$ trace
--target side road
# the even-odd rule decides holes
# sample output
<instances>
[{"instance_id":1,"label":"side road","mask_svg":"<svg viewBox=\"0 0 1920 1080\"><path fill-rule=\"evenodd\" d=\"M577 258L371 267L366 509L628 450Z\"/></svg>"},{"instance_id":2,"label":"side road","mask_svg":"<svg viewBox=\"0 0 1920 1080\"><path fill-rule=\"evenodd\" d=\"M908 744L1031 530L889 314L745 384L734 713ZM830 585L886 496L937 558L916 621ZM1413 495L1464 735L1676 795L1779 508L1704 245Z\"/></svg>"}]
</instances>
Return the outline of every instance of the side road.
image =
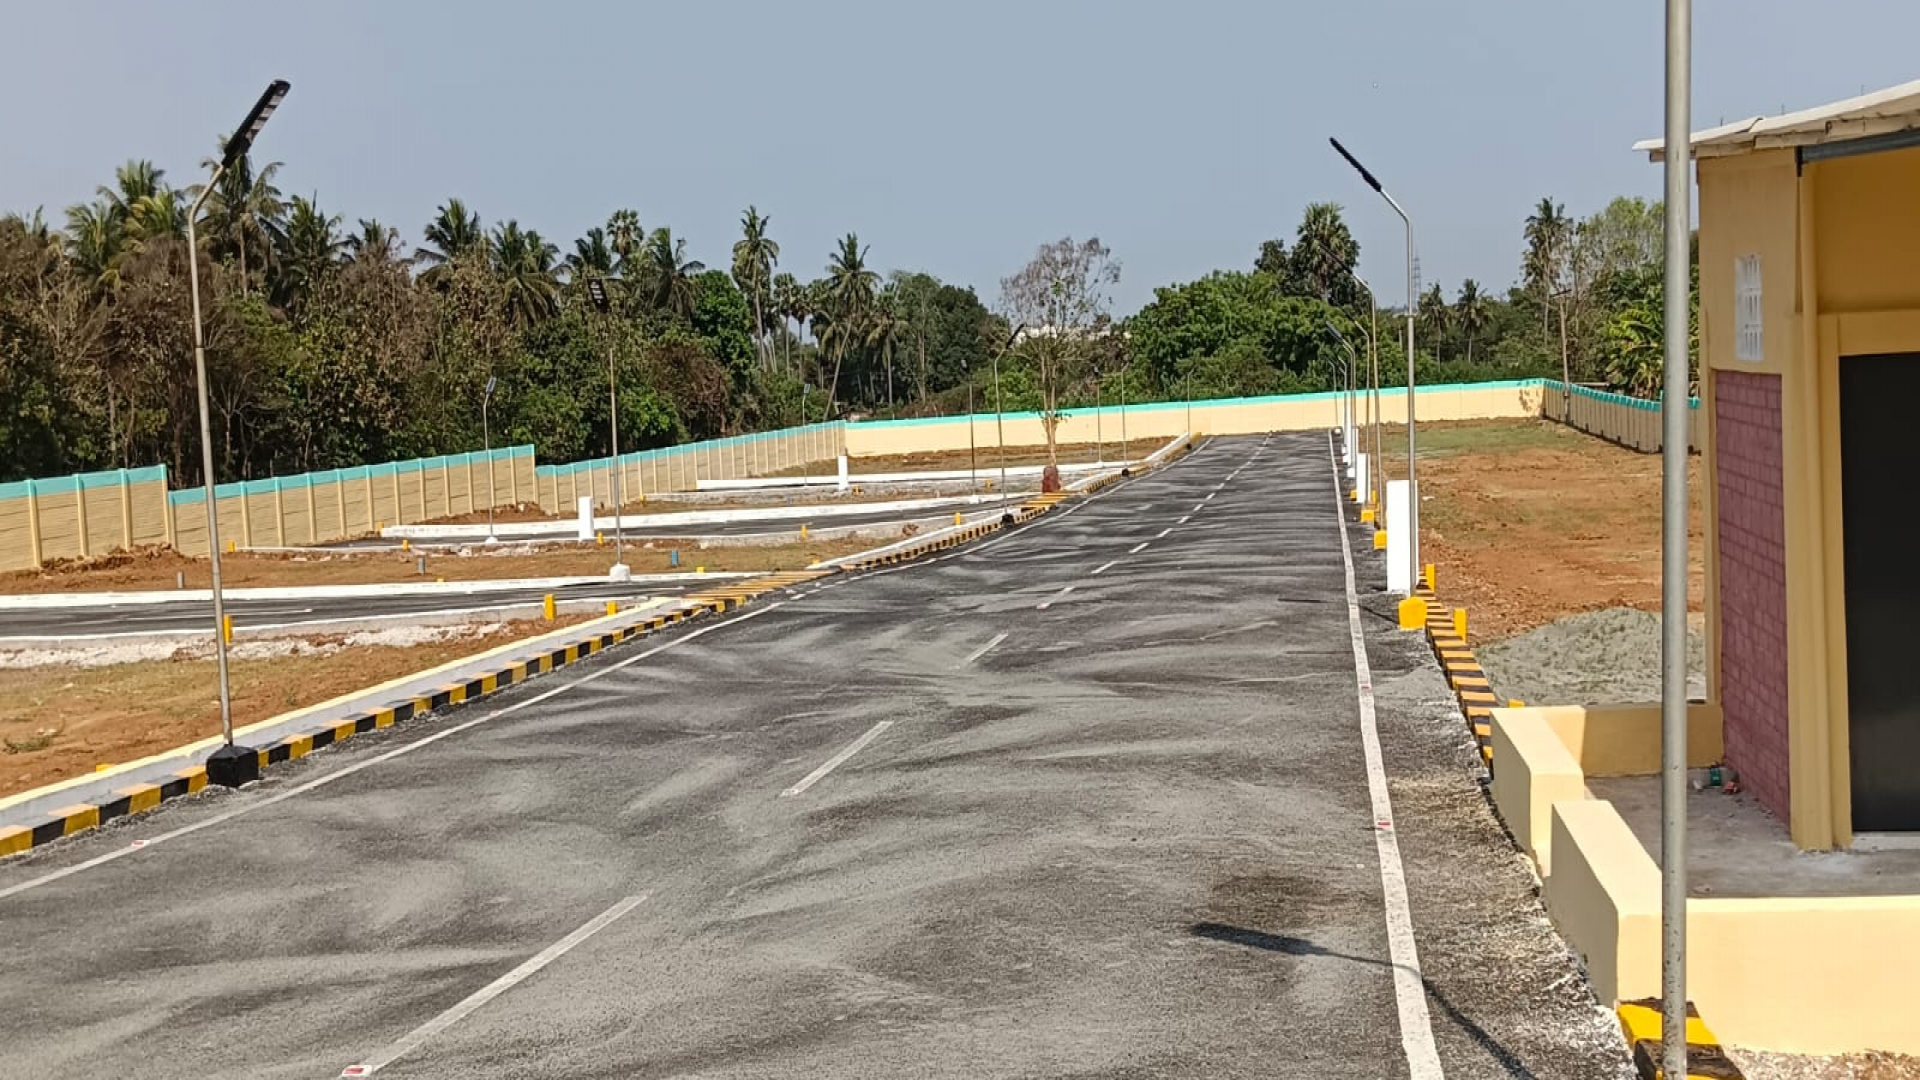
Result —
<instances>
[{"instance_id":1,"label":"side road","mask_svg":"<svg viewBox=\"0 0 1920 1080\"><path fill-rule=\"evenodd\" d=\"M0 1005L12 1021L6 1069L42 1076L1064 1076L1614 1077L1628 1075L1618 1036L1541 917L1527 877L1480 798L1466 736L1421 640L1392 629L1374 552L1349 535L1392 819L1378 821L1369 791L1337 498L1323 437L1215 440L1182 462L925 562L830 578L493 699L309 757L252 788L193 799L0 866ZM1421 969L1396 993L1379 829L1393 829ZM1409 1068L1410 1016L1425 1011L1436 1057Z\"/></svg>"}]
</instances>

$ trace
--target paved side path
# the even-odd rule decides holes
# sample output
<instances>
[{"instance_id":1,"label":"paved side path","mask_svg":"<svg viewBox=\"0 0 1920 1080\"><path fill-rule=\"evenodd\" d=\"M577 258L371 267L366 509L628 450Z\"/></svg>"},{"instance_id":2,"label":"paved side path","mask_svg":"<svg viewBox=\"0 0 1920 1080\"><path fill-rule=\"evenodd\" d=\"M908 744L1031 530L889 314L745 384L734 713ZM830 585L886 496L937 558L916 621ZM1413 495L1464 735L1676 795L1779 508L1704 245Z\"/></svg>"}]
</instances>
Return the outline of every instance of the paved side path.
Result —
<instances>
[{"instance_id":1,"label":"paved side path","mask_svg":"<svg viewBox=\"0 0 1920 1080\"><path fill-rule=\"evenodd\" d=\"M199 798L0 867L0 1014L9 1018L3 1076L399 1077L1408 1077L1363 754L1336 503L1324 438L1217 440L1181 463L929 563L834 579L511 691L506 697L319 754L244 792ZM1354 552L1381 741L1434 1042L1446 1077L1626 1076L1617 1037L1542 919L1526 872L1487 812L1440 678L1414 638L1392 630L1374 553Z\"/></svg>"}]
</instances>

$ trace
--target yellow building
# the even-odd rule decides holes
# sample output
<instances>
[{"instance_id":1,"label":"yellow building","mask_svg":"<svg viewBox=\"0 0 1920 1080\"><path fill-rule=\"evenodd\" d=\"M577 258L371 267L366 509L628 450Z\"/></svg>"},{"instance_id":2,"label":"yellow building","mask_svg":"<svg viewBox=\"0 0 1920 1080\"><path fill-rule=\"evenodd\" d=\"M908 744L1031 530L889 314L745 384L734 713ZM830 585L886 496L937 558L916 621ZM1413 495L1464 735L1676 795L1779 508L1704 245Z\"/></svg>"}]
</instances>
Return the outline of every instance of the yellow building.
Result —
<instances>
[{"instance_id":1,"label":"yellow building","mask_svg":"<svg viewBox=\"0 0 1920 1080\"><path fill-rule=\"evenodd\" d=\"M1793 841L1809 850L1850 846L1857 833L1920 831L1920 690L1909 633L1920 615L1920 575L1910 565L1906 481L1920 458L1915 405L1920 399L1920 87L1919 81L1817 108L1726 125L1691 136L1699 190L1700 388L1707 517L1708 695L1723 717L1726 760L1760 802L1789 823ZM1664 145L1655 140L1635 147L1661 159Z\"/></svg>"}]
</instances>

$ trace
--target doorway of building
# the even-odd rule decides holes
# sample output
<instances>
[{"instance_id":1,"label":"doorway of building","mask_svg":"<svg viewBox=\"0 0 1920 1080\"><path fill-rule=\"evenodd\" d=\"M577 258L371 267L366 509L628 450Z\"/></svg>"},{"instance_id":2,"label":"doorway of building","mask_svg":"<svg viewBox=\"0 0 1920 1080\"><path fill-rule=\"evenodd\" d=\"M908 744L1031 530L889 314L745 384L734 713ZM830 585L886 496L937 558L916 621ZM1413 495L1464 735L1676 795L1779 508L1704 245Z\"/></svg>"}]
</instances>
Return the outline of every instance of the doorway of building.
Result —
<instances>
[{"instance_id":1,"label":"doorway of building","mask_svg":"<svg viewBox=\"0 0 1920 1080\"><path fill-rule=\"evenodd\" d=\"M1897 504L1911 488L1920 453L1913 439L1911 404L1920 398L1920 353L1841 357L1839 365L1848 700L1853 829L1857 832L1920 831L1920 694L1915 693L1912 621L1920 608L1920 568L1913 567L1910 540Z\"/></svg>"}]
</instances>

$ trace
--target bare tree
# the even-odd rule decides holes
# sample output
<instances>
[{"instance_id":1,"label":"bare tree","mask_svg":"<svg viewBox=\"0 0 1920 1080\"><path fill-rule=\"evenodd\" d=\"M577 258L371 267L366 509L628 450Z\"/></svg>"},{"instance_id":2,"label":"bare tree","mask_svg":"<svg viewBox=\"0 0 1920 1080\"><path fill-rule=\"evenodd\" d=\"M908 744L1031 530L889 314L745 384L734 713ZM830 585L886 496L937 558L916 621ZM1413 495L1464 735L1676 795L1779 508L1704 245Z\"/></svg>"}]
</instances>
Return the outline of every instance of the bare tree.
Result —
<instances>
[{"instance_id":1,"label":"bare tree","mask_svg":"<svg viewBox=\"0 0 1920 1080\"><path fill-rule=\"evenodd\" d=\"M1022 271L1001 281L1001 313L1010 324L1027 327L1019 346L1036 364L1042 397L1041 417L1048 451L1048 467L1044 483L1050 489L1058 486L1057 431L1061 418L1058 406L1060 389L1076 368L1089 362L1096 345L1096 331L1107 320L1110 297L1107 291L1120 280L1121 265L1096 237L1079 243L1068 237L1042 246Z\"/></svg>"}]
</instances>

